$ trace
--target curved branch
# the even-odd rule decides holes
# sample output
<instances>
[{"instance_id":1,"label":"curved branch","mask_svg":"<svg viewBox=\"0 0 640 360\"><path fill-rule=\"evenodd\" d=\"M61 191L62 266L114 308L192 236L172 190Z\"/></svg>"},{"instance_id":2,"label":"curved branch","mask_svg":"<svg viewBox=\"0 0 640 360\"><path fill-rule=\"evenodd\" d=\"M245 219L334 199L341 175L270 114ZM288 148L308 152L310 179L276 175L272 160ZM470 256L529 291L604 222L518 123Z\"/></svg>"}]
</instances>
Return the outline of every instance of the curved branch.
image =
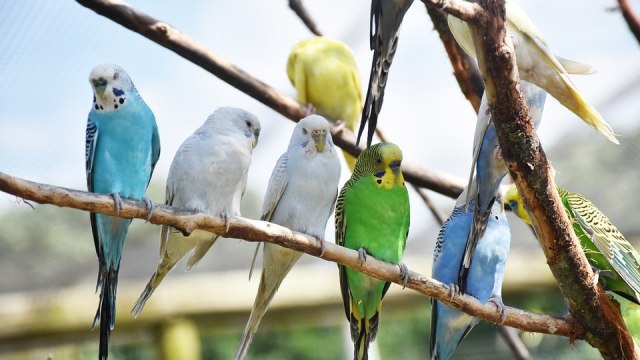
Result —
<instances>
[{"instance_id":1,"label":"curved branch","mask_svg":"<svg viewBox=\"0 0 640 360\"><path fill-rule=\"evenodd\" d=\"M114 0L75 0L80 4L149 39L169 49L214 75L293 121L297 121L307 115L307 109L285 94L257 79L218 55L210 51L197 41L179 31L171 26L133 8L122 2ZM464 188L464 181L432 170L425 169L417 165L404 161L403 170L406 180L417 186L424 187L452 198L457 198ZM344 127L340 128L332 124L332 132L334 143L352 155L357 157L362 149L355 145L355 135Z\"/></svg>"},{"instance_id":2,"label":"curved branch","mask_svg":"<svg viewBox=\"0 0 640 360\"><path fill-rule=\"evenodd\" d=\"M547 159L538 139L522 94L519 88L519 76L510 36L506 36L505 17L505 0L479 0L485 12L484 20L471 25L480 70L484 75L486 90L504 159L530 214L550 268L567 302L573 318L582 325L585 332L585 339L607 359L638 359L639 355L617 307L600 286L594 286L594 276L576 237L556 190Z\"/></svg>"},{"instance_id":3,"label":"curved branch","mask_svg":"<svg viewBox=\"0 0 640 360\"><path fill-rule=\"evenodd\" d=\"M200 213L185 212L165 205L156 205L149 222L158 225L162 224L176 227L188 233L196 229L206 230L225 237L238 238L250 241L263 241L273 243L347 266L374 277L402 285L398 266L369 257L361 265L357 252L328 242L323 243L324 253L320 257L321 248L316 239L307 235L295 232L281 226L266 222L239 217L228 220L228 231L223 220ZM23 180L0 172L0 190L26 200L106 214L115 215L114 203L112 197ZM491 303L483 304L473 297L466 295L456 295L451 298L449 287L432 279L410 270L407 287L428 296L436 298L446 304L485 320L495 323L501 323L500 314ZM572 339L581 338L582 328L570 318L557 317L533 313L507 306L504 324L525 331L567 336ZM145 202L123 199L119 217L146 219L148 215Z\"/></svg>"}]
</instances>

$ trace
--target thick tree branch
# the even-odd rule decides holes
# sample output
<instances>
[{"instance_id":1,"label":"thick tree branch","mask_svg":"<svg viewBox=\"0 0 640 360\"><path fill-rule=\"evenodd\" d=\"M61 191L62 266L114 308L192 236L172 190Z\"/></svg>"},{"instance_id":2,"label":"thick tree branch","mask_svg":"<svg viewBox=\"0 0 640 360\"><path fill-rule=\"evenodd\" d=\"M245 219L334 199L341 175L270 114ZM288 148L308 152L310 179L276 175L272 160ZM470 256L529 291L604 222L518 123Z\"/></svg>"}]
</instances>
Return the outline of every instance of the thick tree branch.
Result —
<instances>
[{"instance_id":1,"label":"thick tree branch","mask_svg":"<svg viewBox=\"0 0 640 360\"><path fill-rule=\"evenodd\" d=\"M454 71L454 75L464 96L469 100L476 113L479 111L481 101L484 90L484 85L475 60L461 49L458 45L449 28L447 21L447 14L440 10L425 4L426 9L431 19L435 29L437 31L452 65Z\"/></svg>"},{"instance_id":2,"label":"thick tree branch","mask_svg":"<svg viewBox=\"0 0 640 360\"><path fill-rule=\"evenodd\" d=\"M163 224L173 226L189 233L196 229L206 230L225 237L238 238L250 241L263 241L273 243L315 256L320 253L320 246L315 238L288 229L272 223L238 217L229 220L229 227L226 231L224 220L199 213L186 212L164 205L156 205L149 222L158 225ZM115 209L112 197L23 180L0 172L0 190L26 200L106 214L115 216ZM500 323L500 314L492 303L483 304L473 297L466 295L456 295L451 298L449 287L432 279L410 270L407 287L425 295L436 298L446 304L490 322ZM582 338L582 328L570 318L563 318L533 313L507 306L504 324L525 331L567 336L572 339ZM402 285L398 266L383 262L371 257L361 264L357 252L328 242L323 242L324 252L321 258L347 266L374 277ZM147 211L145 202L123 199L119 217L147 219Z\"/></svg>"},{"instance_id":3,"label":"thick tree branch","mask_svg":"<svg viewBox=\"0 0 640 360\"><path fill-rule=\"evenodd\" d=\"M223 58L205 48L203 45L169 25L135 9L122 2L114 0L76 0L81 4L133 31L138 33L178 54L286 117L296 122L307 115L307 109L288 96L252 76ZM415 164L403 161L403 170L406 180L414 185L427 188L455 199L462 191L465 181L431 170L425 169ZM334 143L352 155L357 156L361 150L355 144L355 135L344 127L338 128L334 125L332 131Z\"/></svg>"},{"instance_id":4,"label":"thick tree branch","mask_svg":"<svg viewBox=\"0 0 640 360\"><path fill-rule=\"evenodd\" d=\"M492 106L492 119L495 124L503 156L516 183L525 205L530 211L535 229L551 270L559 285L560 289L567 301L573 318L583 326L586 340L600 351L605 359L638 359L635 344L629 333L618 309L600 286L594 286L594 276L576 238L556 190L547 159L538 139L519 87L518 71L510 38L506 36L504 0L479 0L485 12L481 20L471 25L480 69L483 76L489 101Z\"/></svg>"},{"instance_id":5,"label":"thick tree branch","mask_svg":"<svg viewBox=\"0 0 640 360\"><path fill-rule=\"evenodd\" d=\"M305 25L314 35L318 36L322 36L322 34L317 27L315 23L304 6L301 0L289 0L288 2L290 8L301 20Z\"/></svg>"},{"instance_id":6,"label":"thick tree branch","mask_svg":"<svg viewBox=\"0 0 640 360\"><path fill-rule=\"evenodd\" d=\"M633 10L629 1L627 0L618 0L619 7L626 22L630 30L635 37L640 44L640 18L637 17Z\"/></svg>"}]
</instances>

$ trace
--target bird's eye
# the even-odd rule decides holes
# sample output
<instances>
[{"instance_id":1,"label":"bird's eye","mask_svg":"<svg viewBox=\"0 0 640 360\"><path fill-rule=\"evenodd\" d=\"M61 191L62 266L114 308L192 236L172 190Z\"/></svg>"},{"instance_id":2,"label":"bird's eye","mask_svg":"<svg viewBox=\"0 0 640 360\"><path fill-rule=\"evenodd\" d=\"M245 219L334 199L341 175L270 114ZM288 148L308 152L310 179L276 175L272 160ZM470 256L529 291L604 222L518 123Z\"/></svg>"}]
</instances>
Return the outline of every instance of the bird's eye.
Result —
<instances>
[{"instance_id":1,"label":"bird's eye","mask_svg":"<svg viewBox=\"0 0 640 360\"><path fill-rule=\"evenodd\" d=\"M119 73L117 72L115 72L113 76L113 80L117 80L119 76Z\"/></svg>"},{"instance_id":2,"label":"bird's eye","mask_svg":"<svg viewBox=\"0 0 640 360\"><path fill-rule=\"evenodd\" d=\"M305 136L308 132L305 128L302 128L302 132Z\"/></svg>"},{"instance_id":3,"label":"bird's eye","mask_svg":"<svg viewBox=\"0 0 640 360\"><path fill-rule=\"evenodd\" d=\"M245 123L247 127L251 128L251 122L248 120L246 120Z\"/></svg>"},{"instance_id":4,"label":"bird's eye","mask_svg":"<svg viewBox=\"0 0 640 360\"><path fill-rule=\"evenodd\" d=\"M382 159L378 158L377 157L376 162L377 164L381 164L382 163Z\"/></svg>"},{"instance_id":5,"label":"bird's eye","mask_svg":"<svg viewBox=\"0 0 640 360\"><path fill-rule=\"evenodd\" d=\"M510 200L508 203L510 208L514 211L517 209L518 205L517 201L515 200Z\"/></svg>"}]
</instances>

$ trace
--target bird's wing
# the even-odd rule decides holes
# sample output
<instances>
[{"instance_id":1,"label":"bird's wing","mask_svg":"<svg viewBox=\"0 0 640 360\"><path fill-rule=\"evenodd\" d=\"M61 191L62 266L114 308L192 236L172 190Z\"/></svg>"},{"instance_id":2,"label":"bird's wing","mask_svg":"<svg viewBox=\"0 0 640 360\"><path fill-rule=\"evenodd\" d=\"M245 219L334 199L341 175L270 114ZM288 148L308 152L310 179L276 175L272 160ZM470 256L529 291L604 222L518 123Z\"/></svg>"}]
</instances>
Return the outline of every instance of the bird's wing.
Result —
<instances>
[{"instance_id":1,"label":"bird's wing","mask_svg":"<svg viewBox=\"0 0 640 360\"><path fill-rule=\"evenodd\" d=\"M156 165L159 159L161 148L160 143L160 139L158 130L157 125L154 120L153 129L152 143L151 164L151 171L149 175L149 182L150 180Z\"/></svg>"},{"instance_id":2,"label":"bird's wing","mask_svg":"<svg viewBox=\"0 0 640 360\"><path fill-rule=\"evenodd\" d=\"M565 200L571 213L579 223L594 244L598 249L608 260L613 267L630 287L640 296L640 257L633 247L603 213L585 197L576 193L568 193Z\"/></svg>"},{"instance_id":3,"label":"bird's wing","mask_svg":"<svg viewBox=\"0 0 640 360\"><path fill-rule=\"evenodd\" d=\"M344 246L346 229L346 222L344 210L344 196L349 187L349 181L340 192L335 205L335 241L337 245ZM344 308L347 319L351 319L350 312L350 305L351 299L346 276L346 267L338 265L339 269L340 285Z\"/></svg>"},{"instance_id":4,"label":"bird's wing","mask_svg":"<svg viewBox=\"0 0 640 360\"><path fill-rule=\"evenodd\" d=\"M266 221L270 221L285 190L288 182L287 172L288 156L288 152L285 152L278 160L273 170L269 181L268 186L263 203L260 220ZM261 243L258 243L252 260L249 275L249 279L251 279L253 269Z\"/></svg>"},{"instance_id":5,"label":"bird's wing","mask_svg":"<svg viewBox=\"0 0 640 360\"><path fill-rule=\"evenodd\" d=\"M85 150L86 172L88 191L93 192L93 170L94 158L98 136L98 128L90 113L88 118L86 131ZM90 220L96 253L100 259L101 257L101 249L96 220L96 214L92 212L90 214Z\"/></svg>"}]
</instances>

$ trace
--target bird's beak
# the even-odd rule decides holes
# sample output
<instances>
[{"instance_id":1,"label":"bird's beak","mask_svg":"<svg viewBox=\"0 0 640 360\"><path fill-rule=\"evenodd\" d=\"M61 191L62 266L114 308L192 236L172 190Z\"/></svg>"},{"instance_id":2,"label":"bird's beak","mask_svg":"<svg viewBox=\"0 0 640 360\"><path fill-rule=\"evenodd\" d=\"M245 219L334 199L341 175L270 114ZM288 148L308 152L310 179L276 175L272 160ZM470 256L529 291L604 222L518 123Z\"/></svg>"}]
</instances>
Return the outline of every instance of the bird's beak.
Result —
<instances>
[{"instance_id":1,"label":"bird's beak","mask_svg":"<svg viewBox=\"0 0 640 360\"><path fill-rule=\"evenodd\" d=\"M326 142L326 130L313 130L311 135L316 147L318 151L318 152L322 152L325 146Z\"/></svg>"},{"instance_id":2,"label":"bird's beak","mask_svg":"<svg viewBox=\"0 0 640 360\"><path fill-rule=\"evenodd\" d=\"M103 104L106 102L105 95L106 88L107 84L107 82L104 78L101 78L93 80L91 82L93 86L97 97L100 99L100 103Z\"/></svg>"},{"instance_id":3,"label":"bird's beak","mask_svg":"<svg viewBox=\"0 0 640 360\"><path fill-rule=\"evenodd\" d=\"M389 163L389 168L391 169L395 176L399 176L398 175L400 172L401 165L401 161L400 160L396 160Z\"/></svg>"},{"instance_id":4,"label":"bird's beak","mask_svg":"<svg viewBox=\"0 0 640 360\"><path fill-rule=\"evenodd\" d=\"M252 144L252 145L254 149L257 145L259 140L260 130L261 129L255 129L254 132L254 140Z\"/></svg>"}]
</instances>

